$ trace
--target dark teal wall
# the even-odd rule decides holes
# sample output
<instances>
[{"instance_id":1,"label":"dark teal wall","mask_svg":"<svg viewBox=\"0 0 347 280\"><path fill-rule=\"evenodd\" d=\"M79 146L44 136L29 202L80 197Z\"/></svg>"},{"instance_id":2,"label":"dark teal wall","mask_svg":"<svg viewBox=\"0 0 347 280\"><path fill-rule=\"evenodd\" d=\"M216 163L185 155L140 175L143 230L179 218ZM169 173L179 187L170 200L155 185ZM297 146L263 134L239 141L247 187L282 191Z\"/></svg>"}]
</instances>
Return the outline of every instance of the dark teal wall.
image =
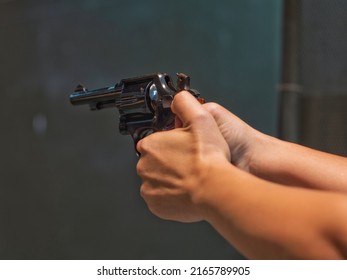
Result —
<instances>
[{"instance_id":1,"label":"dark teal wall","mask_svg":"<svg viewBox=\"0 0 347 280\"><path fill-rule=\"evenodd\" d=\"M205 223L185 224L162 221L151 215L139 196L140 181L135 172L136 158L130 138L117 134L117 115L115 111L89 112L87 108L71 107L67 97L75 85L82 82L91 88L109 86L123 78L155 72L166 72L173 75L177 72L185 72L191 76L193 85L209 100L220 103L262 131L276 135L277 113L277 98L276 87L279 75L281 0L196 1L134 1L80 0L68 1L10 0L0 2L0 96L0 123L3 131L1 136L0 189L0 258L88 258L97 259L188 258L201 259L241 258L242 257Z\"/></svg>"}]
</instances>

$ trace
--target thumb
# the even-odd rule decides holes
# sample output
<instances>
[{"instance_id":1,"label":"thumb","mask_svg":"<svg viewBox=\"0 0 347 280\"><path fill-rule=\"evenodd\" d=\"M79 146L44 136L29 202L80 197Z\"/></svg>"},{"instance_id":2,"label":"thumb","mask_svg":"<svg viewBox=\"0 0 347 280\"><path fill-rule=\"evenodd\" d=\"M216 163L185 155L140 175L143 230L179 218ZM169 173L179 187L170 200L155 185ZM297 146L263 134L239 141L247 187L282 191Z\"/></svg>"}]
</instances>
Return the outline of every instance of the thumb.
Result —
<instances>
[{"instance_id":1,"label":"thumb","mask_svg":"<svg viewBox=\"0 0 347 280\"><path fill-rule=\"evenodd\" d=\"M200 119L203 115L207 113L206 111L193 95L186 91L181 91L175 95L174 99L172 103L171 108L172 112L176 115L176 122L178 117L179 120L178 123L180 122L180 127L181 125L185 127L189 125L193 122Z\"/></svg>"},{"instance_id":2,"label":"thumb","mask_svg":"<svg viewBox=\"0 0 347 280\"><path fill-rule=\"evenodd\" d=\"M222 152L225 157L230 161L230 151L228 145L220 131L218 125L213 117L208 110L207 111L204 107L193 95L186 91L182 91L175 95L174 101L171 106L172 111L180 120L184 128L190 127L192 132L199 136L200 141L201 141L205 144L205 148L208 147L212 147L213 153L218 152Z\"/></svg>"}]
</instances>

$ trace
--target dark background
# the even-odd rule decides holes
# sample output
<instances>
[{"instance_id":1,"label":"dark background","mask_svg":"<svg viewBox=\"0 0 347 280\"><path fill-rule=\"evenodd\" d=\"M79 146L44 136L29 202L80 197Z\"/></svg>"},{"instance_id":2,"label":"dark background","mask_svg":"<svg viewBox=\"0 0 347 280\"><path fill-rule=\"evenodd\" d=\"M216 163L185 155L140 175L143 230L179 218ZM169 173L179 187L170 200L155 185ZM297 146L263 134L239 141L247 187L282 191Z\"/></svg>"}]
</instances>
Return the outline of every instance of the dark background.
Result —
<instances>
[{"instance_id":1,"label":"dark background","mask_svg":"<svg viewBox=\"0 0 347 280\"><path fill-rule=\"evenodd\" d=\"M0 259L206 259L243 258L206 223L184 224L160 220L149 212L139 194L140 181L135 170L137 160L131 138L118 133L118 116L115 110L90 112L87 106L73 107L67 97L79 82L91 89L112 85L124 78L156 72L166 72L171 75L183 71L192 77L192 87L197 88L207 100L220 103L263 132L276 135L278 96L276 89L280 73L282 1L276 0L195 1L179 0L172 1L108 0L0 0L0 124L1 128L0 191Z\"/></svg>"}]
</instances>

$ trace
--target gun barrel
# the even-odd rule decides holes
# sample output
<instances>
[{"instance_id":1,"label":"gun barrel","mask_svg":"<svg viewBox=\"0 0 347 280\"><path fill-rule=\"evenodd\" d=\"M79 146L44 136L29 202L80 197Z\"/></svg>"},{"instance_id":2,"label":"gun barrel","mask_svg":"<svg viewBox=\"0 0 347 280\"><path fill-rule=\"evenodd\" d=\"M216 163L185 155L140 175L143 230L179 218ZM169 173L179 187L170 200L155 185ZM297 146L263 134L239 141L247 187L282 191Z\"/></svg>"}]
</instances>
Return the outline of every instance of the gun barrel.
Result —
<instances>
[{"instance_id":1,"label":"gun barrel","mask_svg":"<svg viewBox=\"0 0 347 280\"><path fill-rule=\"evenodd\" d=\"M78 85L76 89L70 96L70 102L74 105L78 105L89 104L92 110L97 110L110 107L116 107L120 97L121 92L123 87L117 85L94 90L88 90L84 87L82 85Z\"/></svg>"}]
</instances>

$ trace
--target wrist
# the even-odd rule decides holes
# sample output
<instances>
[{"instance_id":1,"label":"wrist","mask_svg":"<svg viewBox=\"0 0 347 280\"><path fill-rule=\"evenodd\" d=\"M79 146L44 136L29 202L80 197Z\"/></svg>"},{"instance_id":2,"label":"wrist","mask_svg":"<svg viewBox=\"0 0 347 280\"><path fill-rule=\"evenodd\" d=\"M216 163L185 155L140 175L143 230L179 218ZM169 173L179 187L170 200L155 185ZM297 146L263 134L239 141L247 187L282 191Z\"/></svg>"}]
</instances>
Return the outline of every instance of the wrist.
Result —
<instances>
[{"instance_id":1,"label":"wrist","mask_svg":"<svg viewBox=\"0 0 347 280\"><path fill-rule=\"evenodd\" d=\"M249 172L254 175L262 179L285 185L296 185L300 184L303 185L303 179L299 177L305 176L303 170L303 162L307 161L307 156L302 154L300 151L300 146L293 143L284 141L268 135L262 134L258 134L256 137L251 159L250 158Z\"/></svg>"},{"instance_id":2,"label":"wrist","mask_svg":"<svg viewBox=\"0 0 347 280\"><path fill-rule=\"evenodd\" d=\"M230 197L226 194L229 193L234 186L233 179L237 178L239 173L245 173L233 165L227 160L218 159L214 161L205 162L203 170L203 176L200 177L200 180L197 188L192 196L193 202L197 208L200 214L201 219L209 222L214 215L218 207L222 200Z\"/></svg>"},{"instance_id":3,"label":"wrist","mask_svg":"<svg viewBox=\"0 0 347 280\"><path fill-rule=\"evenodd\" d=\"M286 149L282 146L286 143L274 137L256 131L252 139L253 143L252 147L249 153L249 172L254 175L263 179L271 180L280 167L280 164L283 164L282 153Z\"/></svg>"}]
</instances>

